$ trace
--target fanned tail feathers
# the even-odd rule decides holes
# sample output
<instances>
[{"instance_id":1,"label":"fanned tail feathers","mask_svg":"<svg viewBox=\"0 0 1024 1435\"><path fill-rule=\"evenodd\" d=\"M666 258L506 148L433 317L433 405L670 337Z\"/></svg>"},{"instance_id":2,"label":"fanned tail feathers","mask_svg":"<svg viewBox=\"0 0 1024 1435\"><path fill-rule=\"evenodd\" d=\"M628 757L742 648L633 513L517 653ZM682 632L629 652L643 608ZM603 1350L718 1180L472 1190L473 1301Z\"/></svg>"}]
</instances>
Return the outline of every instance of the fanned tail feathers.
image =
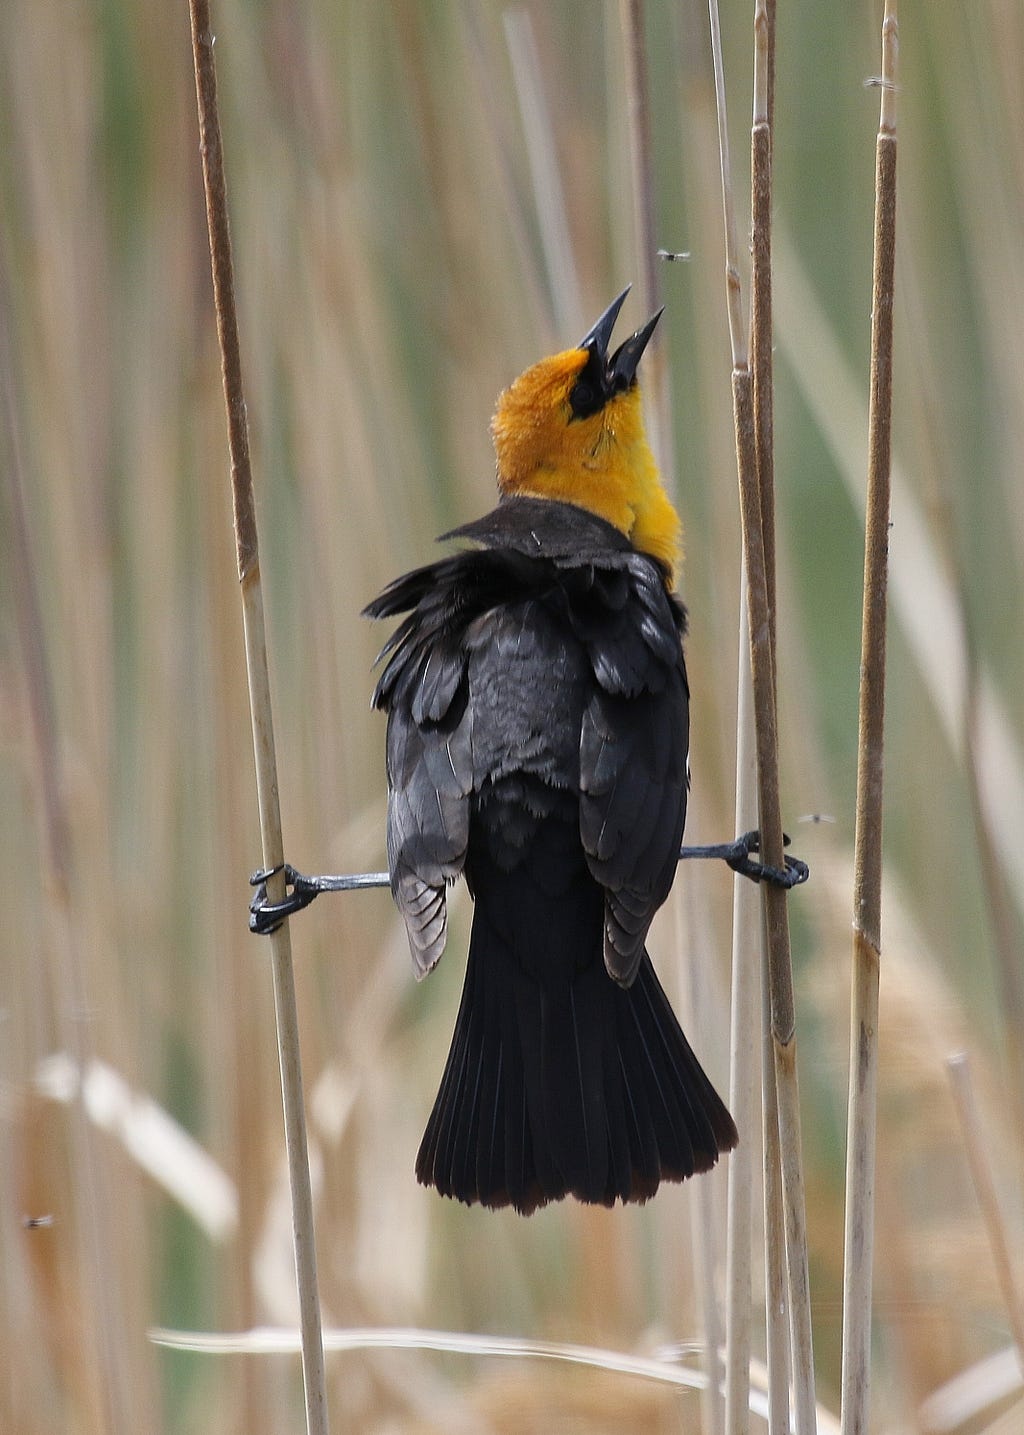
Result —
<instances>
[{"instance_id":1,"label":"fanned tail feathers","mask_svg":"<svg viewBox=\"0 0 1024 1435\"><path fill-rule=\"evenodd\" d=\"M447 1066L417 1159L418 1180L465 1202L494 1207L511 1205L523 1214L570 1194L585 1202L609 1205L648 1200L662 1181L679 1181L713 1166L721 1153L736 1145L736 1127L687 1042L646 953L629 990L611 981L599 960L575 969L570 980L561 981L566 969L551 971L554 981L525 971L478 905L462 1000Z\"/></svg>"}]
</instances>

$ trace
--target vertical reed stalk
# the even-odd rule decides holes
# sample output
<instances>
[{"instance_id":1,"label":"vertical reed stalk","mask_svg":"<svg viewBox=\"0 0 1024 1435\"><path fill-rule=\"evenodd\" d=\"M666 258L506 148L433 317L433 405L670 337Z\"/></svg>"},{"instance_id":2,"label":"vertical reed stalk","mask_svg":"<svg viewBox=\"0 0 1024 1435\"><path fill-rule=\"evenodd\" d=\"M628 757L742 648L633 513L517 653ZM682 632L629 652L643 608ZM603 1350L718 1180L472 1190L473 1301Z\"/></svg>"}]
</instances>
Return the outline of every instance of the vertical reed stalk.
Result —
<instances>
[{"instance_id":1,"label":"vertical reed stalk","mask_svg":"<svg viewBox=\"0 0 1024 1435\"><path fill-rule=\"evenodd\" d=\"M751 343L754 392L755 438L768 604L769 640L774 674L776 651L776 619L773 390L772 235L772 140L775 64L775 0L756 0L754 12L754 61L751 148L751 221L752 255ZM771 1025L771 1001L766 952L763 959L762 1104L766 1317L766 1353L769 1381L769 1429L772 1435L784 1435L790 1429L789 1382L791 1363L784 1204L782 1186L777 1093Z\"/></svg>"},{"instance_id":2,"label":"vertical reed stalk","mask_svg":"<svg viewBox=\"0 0 1024 1435\"><path fill-rule=\"evenodd\" d=\"M771 648L774 668L776 624L775 504L773 427L772 216L772 143L775 49L775 0L755 0L753 103L751 146L751 360L753 372L756 452L761 511Z\"/></svg>"},{"instance_id":3,"label":"vertical reed stalk","mask_svg":"<svg viewBox=\"0 0 1024 1435\"><path fill-rule=\"evenodd\" d=\"M852 1002L847 1154L841 1419L843 1435L866 1435L869 1417L871 1308L874 1211L878 999L880 955L884 712L890 491L893 318L896 201L896 95L898 47L896 0L886 0L883 19L880 122L876 150L876 187L868 460L854 885Z\"/></svg>"},{"instance_id":4,"label":"vertical reed stalk","mask_svg":"<svg viewBox=\"0 0 1024 1435\"><path fill-rule=\"evenodd\" d=\"M762 928L759 896L753 883L738 877L734 881L733 904L730 1108L742 1138L729 1160L728 1179L726 1291L725 1435L744 1435L749 1428L751 1277L751 1230L753 1143L746 1135L754 1130L759 1029L758 1022L759 958L762 954ZM756 826L756 749L747 638L746 583L741 573L739 664L737 692L736 829L740 833Z\"/></svg>"},{"instance_id":5,"label":"vertical reed stalk","mask_svg":"<svg viewBox=\"0 0 1024 1435\"><path fill-rule=\"evenodd\" d=\"M1009 1088L1016 1129L1024 1131L1024 972L1020 959L1019 925L1005 871L1001 865L996 841L986 814L979 763L981 744L980 731L983 709L982 675L974 635L967 620L964 606L965 662L965 686L963 719L965 772L978 852L980 871L987 903L994 950Z\"/></svg>"},{"instance_id":6,"label":"vertical reed stalk","mask_svg":"<svg viewBox=\"0 0 1024 1435\"><path fill-rule=\"evenodd\" d=\"M786 890L772 884L762 884L762 907L767 935L767 973L770 1002L770 1024L778 1119L779 1156L785 1237L796 1435L808 1435L816 1429L812 1336L794 1002ZM748 615L758 760L758 789L762 853L767 864L781 868L784 863L779 786L777 727L774 706L775 694L759 497L757 487L753 390L749 369L733 370L734 421L736 426L741 510L748 589Z\"/></svg>"},{"instance_id":7,"label":"vertical reed stalk","mask_svg":"<svg viewBox=\"0 0 1024 1435\"><path fill-rule=\"evenodd\" d=\"M61 1044L75 1064L77 1081L70 1107L69 1169L74 1173L73 1227L79 1306L91 1309L92 1319L80 1323L81 1359L90 1406L87 1427L128 1435L138 1415L127 1360L123 1312L118 1300L117 1268L106 1188L109 1176L100 1143L86 1113L84 1091L93 1053L88 980L73 898L73 845L62 751L25 497L12 355L7 348L11 332L6 263L0 271L0 424L7 429L7 451L0 466L5 477L15 617L22 653L43 818L43 851L54 925L53 1022Z\"/></svg>"},{"instance_id":8,"label":"vertical reed stalk","mask_svg":"<svg viewBox=\"0 0 1024 1435\"><path fill-rule=\"evenodd\" d=\"M748 614L757 757L759 823L764 861L780 869L784 864L779 781L772 618L769 595L775 587L767 572L762 501L758 479L758 454L753 382L743 321L726 128L725 90L717 0L709 0L726 224L726 279L733 363L732 386ZM796 1424L798 1435L805 1435L816 1428L805 1204L796 1057L795 1018L786 891L772 884L763 884L762 902L767 938L767 961L771 1011L771 1033L778 1106L779 1155L784 1209ZM755 27L756 45L762 49L754 131L768 129L767 27L760 9Z\"/></svg>"},{"instance_id":9,"label":"vertical reed stalk","mask_svg":"<svg viewBox=\"0 0 1024 1435\"><path fill-rule=\"evenodd\" d=\"M540 61L531 17L524 9L510 8L503 13L504 30L534 191L535 207L555 321L555 331L563 337L584 325L584 311L565 197L554 139L555 130L544 92Z\"/></svg>"},{"instance_id":10,"label":"vertical reed stalk","mask_svg":"<svg viewBox=\"0 0 1024 1435\"><path fill-rule=\"evenodd\" d=\"M992 1253L1001 1292L1008 1314L1011 1332L1017 1347L1019 1358L1024 1366L1024 1298L1016 1278L1010 1240L1000 1208L990 1161L988 1157L976 1103L968 1058L964 1052L947 1060L947 1068L960 1121L968 1164Z\"/></svg>"},{"instance_id":11,"label":"vertical reed stalk","mask_svg":"<svg viewBox=\"0 0 1024 1435\"><path fill-rule=\"evenodd\" d=\"M762 964L762 1108L764 1195L766 1356L768 1379L768 1435L788 1435L790 1428L790 1386L791 1352L785 1220L776 1075L771 1025L771 998L768 966L766 959Z\"/></svg>"},{"instance_id":12,"label":"vertical reed stalk","mask_svg":"<svg viewBox=\"0 0 1024 1435\"><path fill-rule=\"evenodd\" d=\"M660 308L660 276L657 255L649 75L647 61L644 0L620 0L620 19L623 42L635 253L643 314L648 316ZM722 1431L721 1310L714 1269L718 1246L710 1189L702 1187L693 1202L693 1219L697 1293L705 1336L705 1362L704 1427L712 1435ZM675 464L668 367L663 337L650 355L651 367L645 387L648 396L647 424L656 458L670 491L675 485Z\"/></svg>"},{"instance_id":13,"label":"vertical reed stalk","mask_svg":"<svg viewBox=\"0 0 1024 1435\"><path fill-rule=\"evenodd\" d=\"M190 7L201 146L217 322L227 414L238 572L240 582L264 865L275 868L284 860L254 499L233 282L233 272L209 0L190 0ZM274 992L299 1303L307 1435L327 1435L328 1421L321 1323L318 1295L313 1213L304 1110L297 1013L289 928L286 921L270 938ZM267 885L271 902L285 895L280 873Z\"/></svg>"},{"instance_id":14,"label":"vertical reed stalk","mask_svg":"<svg viewBox=\"0 0 1024 1435\"><path fill-rule=\"evenodd\" d=\"M643 0L619 0L624 52L627 113L634 224L635 257L640 279L640 298L645 318L661 306L661 285L657 253L649 78L646 49ZM657 335L647 357L651 362L644 388L649 396L648 426L655 455L670 492L676 482L674 442L670 400L668 368L664 335Z\"/></svg>"},{"instance_id":15,"label":"vertical reed stalk","mask_svg":"<svg viewBox=\"0 0 1024 1435\"><path fill-rule=\"evenodd\" d=\"M646 314L652 313L660 302L660 280L655 240L655 208L653 179L649 81L645 42L644 0L620 0L620 14L623 38L630 163L629 170L632 186L635 250L640 280L640 297Z\"/></svg>"}]
</instances>

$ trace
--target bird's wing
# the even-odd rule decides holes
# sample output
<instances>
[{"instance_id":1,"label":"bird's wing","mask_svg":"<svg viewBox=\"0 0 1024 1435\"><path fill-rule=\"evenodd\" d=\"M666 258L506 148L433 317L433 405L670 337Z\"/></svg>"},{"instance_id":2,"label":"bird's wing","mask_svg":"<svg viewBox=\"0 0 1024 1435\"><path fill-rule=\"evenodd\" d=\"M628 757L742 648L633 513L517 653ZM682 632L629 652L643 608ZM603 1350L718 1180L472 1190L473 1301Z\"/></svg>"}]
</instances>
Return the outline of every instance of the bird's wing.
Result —
<instances>
[{"instance_id":1,"label":"bird's wing","mask_svg":"<svg viewBox=\"0 0 1024 1435\"><path fill-rule=\"evenodd\" d=\"M372 701L388 712L389 858L393 891L405 918L417 971L422 975L438 961L445 944L445 884L463 872L468 841L470 794L498 767L484 685L469 702L470 671L484 632L491 643L505 630L493 618L543 593L545 610L567 621L587 656L592 679L576 688L579 672L559 674L557 645L537 680L552 683L550 732L581 712L579 745L580 835L591 872L606 892L605 961L611 976L627 986L636 974L649 924L672 885L685 816L688 695L681 645L685 614L665 590L663 569L583 510L539 500L515 500L457 534L487 545L482 551L463 552L398 579L366 610L369 617L407 615L384 646L386 663ZM501 708L506 765L513 769L523 754L516 713ZM511 629L520 657L523 642L538 634ZM567 760L565 785L574 785Z\"/></svg>"},{"instance_id":2,"label":"bird's wing","mask_svg":"<svg viewBox=\"0 0 1024 1435\"><path fill-rule=\"evenodd\" d=\"M446 939L446 886L463 872L469 836L469 799L474 787L474 704L469 701L470 630L475 620L506 596L529 560L518 555L466 552L397 579L366 611L372 618L408 614L388 640L381 656L387 660L374 694L373 705L388 711L387 766L389 791L387 833L392 892L405 921L417 976L429 972L443 953Z\"/></svg>"},{"instance_id":3,"label":"bird's wing","mask_svg":"<svg viewBox=\"0 0 1024 1435\"><path fill-rule=\"evenodd\" d=\"M423 976L432 969L444 950L447 929L446 884L461 875L468 845L469 819L468 795L472 789L472 709L463 701L448 709L439 723L418 724L409 707L397 705L388 716L387 757L389 787L387 829L389 866L394 897L405 921L417 976Z\"/></svg>"},{"instance_id":4,"label":"bird's wing","mask_svg":"<svg viewBox=\"0 0 1024 1435\"><path fill-rule=\"evenodd\" d=\"M672 887L685 818L687 789L688 691L681 646L682 612L666 595L659 569L639 557L611 574L596 574L588 603L574 602L572 612L591 659L596 683L583 711L580 741L580 834L591 872L606 892L604 956L610 976L628 986L637 972L650 922Z\"/></svg>"}]
</instances>

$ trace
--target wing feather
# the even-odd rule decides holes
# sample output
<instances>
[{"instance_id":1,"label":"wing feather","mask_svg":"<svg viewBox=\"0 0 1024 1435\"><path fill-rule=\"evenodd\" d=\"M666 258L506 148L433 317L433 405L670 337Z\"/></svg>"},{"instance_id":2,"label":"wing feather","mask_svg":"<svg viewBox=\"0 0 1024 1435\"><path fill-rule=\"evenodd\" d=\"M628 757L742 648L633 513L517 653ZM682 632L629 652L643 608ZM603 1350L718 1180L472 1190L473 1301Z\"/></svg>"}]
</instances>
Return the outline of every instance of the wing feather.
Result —
<instances>
[{"instance_id":1,"label":"wing feather","mask_svg":"<svg viewBox=\"0 0 1024 1435\"><path fill-rule=\"evenodd\" d=\"M536 571L536 563L517 552L468 552L422 568L393 582L366 611L372 617L407 615L385 643L381 656L386 662L374 694L373 704L388 711L387 762L389 793L387 827L389 865L393 895L404 918L416 974L423 977L443 954L447 934L446 887L463 873L469 839L470 797L482 782L476 726L480 718L469 694L469 666L474 650L474 635L495 607L522 593ZM530 642L532 634L524 628L501 636L518 648Z\"/></svg>"},{"instance_id":2,"label":"wing feather","mask_svg":"<svg viewBox=\"0 0 1024 1435\"><path fill-rule=\"evenodd\" d=\"M580 834L591 872L606 890L604 956L609 975L627 987L636 976L650 923L667 896L674 878L686 812L688 728L688 691L681 645L682 615L668 597L653 565L642 560L630 564L631 598L605 627L593 620L588 627L588 648L597 684L583 712L580 739Z\"/></svg>"}]
</instances>

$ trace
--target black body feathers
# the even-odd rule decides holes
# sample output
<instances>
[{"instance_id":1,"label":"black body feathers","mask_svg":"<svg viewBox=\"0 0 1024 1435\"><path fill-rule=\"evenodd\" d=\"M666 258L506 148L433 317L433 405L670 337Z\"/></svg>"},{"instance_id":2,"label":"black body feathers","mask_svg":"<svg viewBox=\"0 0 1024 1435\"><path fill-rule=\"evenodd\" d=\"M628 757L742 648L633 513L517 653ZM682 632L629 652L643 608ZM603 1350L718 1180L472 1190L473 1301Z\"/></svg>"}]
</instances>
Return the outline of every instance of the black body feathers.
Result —
<instances>
[{"instance_id":1,"label":"black body feathers","mask_svg":"<svg viewBox=\"0 0 1024 1435\"><path fill-rule=\"evenodd\" d=\"M647 1199L662 1179L679 1180L708 1167L737 1140L734 1125L685 1040L644 948L647 930L673 882L686 814L688 694L681 644L685 613L666 590L663 569L602 519L568 504L518 497L453 534L482 544L398 579L366 611L373 618L407 614L388 642L374 704L388 711L388 849L393 892L405 919L417 972L424 975L440 958L446 939L445 885L464 873L476 902L465 986L449 1059L416 1165L420 1180L460 1199L527 1211L570 1193L591 1203Z\"/></svg>"}]
</instances>

